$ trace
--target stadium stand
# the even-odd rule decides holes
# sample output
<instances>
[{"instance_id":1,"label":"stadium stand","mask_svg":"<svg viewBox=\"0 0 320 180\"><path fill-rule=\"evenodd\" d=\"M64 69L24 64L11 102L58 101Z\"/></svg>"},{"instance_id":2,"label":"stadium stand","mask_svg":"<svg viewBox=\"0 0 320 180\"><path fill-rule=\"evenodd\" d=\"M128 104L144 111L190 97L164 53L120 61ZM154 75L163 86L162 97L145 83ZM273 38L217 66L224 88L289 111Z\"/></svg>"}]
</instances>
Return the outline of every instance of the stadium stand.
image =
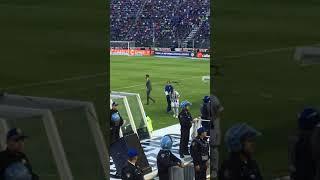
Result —
<instances>
[{"instance_id":1,"label":"stadium stand","mask_svg":"<svg viewBox=\"0 0 320 180\"><path fill-rule=\"evenodd\" d=\"M189 46L194 44L195 48L200 48L204 47L209 48L209 15L210 6L208 0L145 0L141 1L133 0L123 0L125 1L112 0L111 7L111 41L135 41L137 47L149 47L153 46L160 47L183 47L183 42L188 41L185 45Z\"/></svg>"}]
</instances>

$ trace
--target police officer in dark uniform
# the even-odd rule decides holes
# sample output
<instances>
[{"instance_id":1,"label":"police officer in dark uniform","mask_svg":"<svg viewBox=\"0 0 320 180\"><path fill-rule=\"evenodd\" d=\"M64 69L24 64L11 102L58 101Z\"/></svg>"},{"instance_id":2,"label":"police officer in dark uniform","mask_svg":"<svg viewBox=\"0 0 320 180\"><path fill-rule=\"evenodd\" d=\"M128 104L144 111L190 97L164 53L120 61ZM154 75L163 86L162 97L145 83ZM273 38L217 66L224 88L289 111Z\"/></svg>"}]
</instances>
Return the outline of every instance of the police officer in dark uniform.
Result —
<instances>
[{"instance_id":1,"label":"police officer in dark uniform","mask_svg":"<svg viewBox=\"0 0 320 180\"><path fill-rule=\"evenodd\" d=\"M188 101L182 101L180 107L181 105L181 111L179 114L179 120L181 128L181 132L180 145L179 150L180 158L184 158L184 155L190 155L189 151L188 150L188 146L190 134L190 129L192 126L193 121L190 111L189 113L189 108L192 104Z\"/></svg>"},{"instance_id":2,"label":"police officer in dark uniform","mask_svg":"<svg viewBox=\"0 0 320 180\"><path fill-rule=\"evenodd\" d=\"M0 152L0 180L2 180L8 178L16 178L12 176L8 177L8 173L10 176L10 172L11 167L17 164L23 167L22 169L27 169L27 171L23 171L26 173L22 175L24 176L24 178L32 180L37 180L40 178L33 171L30 163L26 155L23 153L24 149L24 141L27 136L25 136L21 130L17 128L12 128L7 134L7 147L5 151ZM11 175L19 175L17 174L12 174L11 172Z\"/></svg>"},{"instance_id":3,"label":"police officer in dark uniform","mask_svg":"<svg viewBox=\"0 0 320 180\"><path fill-rule=\"evenodd\" d=\"M203 127L202 127L197 130L198 135L192 142L190 148L191 156L193 159L195 174L195 180L206 180L206 173L209 166L209 145L206 139L205 138L207 135L206 129Z\"/></svg>"},{"instance_id":4,"label":"police officer in dark uniform","mask_svg":"<svg viewBox=\"0 0 320 180\"><path fill-rule=\"evenodd\" d=\"M220 180L262 180L262 178L257 162L253 159L252 155L254 151L254 138L261 134L253 128L244 123L240 124L237 124L231 127L227 132L225 136L225 140L229 151L229 158L223 162L218 175Z\"/></svg>"},{"instance_id":5,"label":"police officer in dark uniform","mask_svg":"<svg viewBox=\"0 0 320 180\"><path fill-rule=\"evenodd\" d=\"M319 156L319 152L315 153L313 149L314 145L319 144L319 141L313 145L312 141L314 132L315 134L316 127L320 122L320 113L318 109L311 107L307 107L299 114L298 118L298 122L299 132L297 136L297 140L294 146L294 150L292 153L293 161L292 163L294 167L294 171L292 171L290 176L292 180L302 180L307 179L314 180L320 178L316 178L316 157Z\"/></svg>"},{"instance_id":6,"label":"police officer in dark uniform","mask_svg":"<svg viewBox=\"0 0 320 180\"><path fill-rule=\"evenodd\" d=\"M203 103L200 109L201 115L201 119L206 120L211 120L212 115L211 114L211 109L210 96L205 96L203 99ZM201 123L203 127L207 130L207 135L210 136L210 125L211 125L210 121L202 121Z\"/></svg>"},{"instance_id":7,"label":"police officer in dark uniform","mask_svg":"<svg viewBox=\"0 0 320 180\"><path fill-rule=\"evenodd\" d=\"M184 167L184 166L179 158L172 154L171 150L173 142L172 138L168 135L165 135L161 140L161 145L160 143L161 149L157 156L157 163L159 178L159 180L169 180L169 168L175 166Z\"/></svg>"},{"instance_id":8,"label":"police officer in dark uniform","mask_svg":"<svg viewBox=\"0 0 320 180\"><path fill-rule=\"evenodd\" d=\"M110 125L110 139L111 137L110 144L111 144L117 141L120 137L119 132L120 134L120 129L124 122L124 121L121 116L117 108L118 104L115 102L113 102L112 105L112 109L110 111L111 116Z\"/></svg>"},{"instance_id":9,"label":"police officer in dark uniform","mask_svg":"<svg viewBox=\"0 0 320 180\"><path fill-rule=\"evenodd\" d=\"M138 159L138 153L136 149L129 149L128 152L128 160L125 165L122 169L121 174L122 174L121 176L123 180L144 180L144 177L142 171L136 164L136 163Z\"/></svg>"}]
</instances>

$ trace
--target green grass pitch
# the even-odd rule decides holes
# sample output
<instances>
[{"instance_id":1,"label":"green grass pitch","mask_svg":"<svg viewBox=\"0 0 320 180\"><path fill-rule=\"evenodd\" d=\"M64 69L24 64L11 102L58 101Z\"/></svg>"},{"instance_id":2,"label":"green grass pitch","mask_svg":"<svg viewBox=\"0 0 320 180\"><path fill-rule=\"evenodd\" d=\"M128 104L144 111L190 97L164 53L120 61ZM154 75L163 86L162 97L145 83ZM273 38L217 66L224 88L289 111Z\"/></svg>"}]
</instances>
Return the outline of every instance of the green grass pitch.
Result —
<instances>
[{"instance_id":1,"label":"green grass pitch","mask_svg":"<svg viewBox=\"0 0 320 180\"><path fill-rule=\"evenodd\" d=\"M105 127L106 122L107 77L108 65L107 67L106 39L107 29L105 25L107 20L105 4L105 1L67 0L48 1L32 0L28 1L18 0L5 0L0 2L0 11L1 31L0 36L1 42L0 89L4 89L7 93L35 96L52 97L57 98L90 101L94 102L95 106L105 134L106 134ZM40 179L55 180L59 178L53 176L47 176L53 172L54 167L52 162L47 162L43 159L31 158L31 162L36 173L40 175ZM40 157L45 153L51 153L44 145L38 142L38 148L31 150ZM74 174L83 173L83 178L88 180L88 176L93 178L99 173L92 171L75 170ZM31 138L26 144L26 149L36 144L32 139L32 132ZM83 153L90 157L90 152L83 149ZM87 164L90 165L90 161L84 160L83 165ZM36 129L37 125L31 125ZM80 137L78 134L72 137ZM44 130L38 129L39 133Z\"/></svg>"},{"instance_id":2,"label":"green grass pitch","mask_svg":"<svg viewBox=\"0 0 320 180\"><path fill-rule=\"evenodd\" d=\"M148 57L113 56L111 56L111 67L110 82L112 91L128 92L139 93L144 104L146 103L145 79L145 75L149 73L152 84L153 91L152 89L151 95L157 102L153 104L151 101L149 105L143 105L146 113L153 121L154 130L178 123L177 119L173 118L171 114L166 114L166 98L164 92L164 87L166 84L167 80L176 81L173 85L181 95L180 101L185 100L191 101L193 105L191 109L192 115L195 117L199 116L200 112L200 106L202 102L202 98L210 93L210 86L209 82L202 82L202 76L209 75L210 69L210 62L206 60L193 60L185 58L170 58Z\"/></svg>"},{"instance_id":3,"label":"green grass pitch","mask_svg":"<svg viewBox=\"0 0 320 180\"><path fill-rule=\"evenodd\" d=\"M214 79L214 91L222 102L225 108L221 124L223 132L235 122L248 122L264 134L257 141L257 151L255 156L259 163L265 179L288 174L288 136L295 132L297 125L297 113L306 105L320 106L319 86L320 65L301 66L293 60L294 47L299 46L316 44L320 43L318 34L320 27L318 23L320 6L319 2L310 0L303 1L297 0L270 1L230 0L216 1L214 8L214 17L211 22L214 26L214 35L215 63L220 64L224 75ZM223 145L221 152L225 152ZM222 153L221 158L226 156Z\"/></svg>"}]
</instances>

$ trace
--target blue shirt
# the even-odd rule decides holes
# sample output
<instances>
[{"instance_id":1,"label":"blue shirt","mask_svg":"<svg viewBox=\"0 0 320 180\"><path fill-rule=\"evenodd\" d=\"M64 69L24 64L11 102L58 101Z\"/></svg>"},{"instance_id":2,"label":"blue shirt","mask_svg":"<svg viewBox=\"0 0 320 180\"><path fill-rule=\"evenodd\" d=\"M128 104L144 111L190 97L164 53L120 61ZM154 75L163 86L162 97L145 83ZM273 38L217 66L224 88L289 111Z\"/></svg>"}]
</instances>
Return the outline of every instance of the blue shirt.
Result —
<instances>
[{"instance_id":1,"label":"blue shirt","mask_svg":"<svg viewBox=\"0 0 320 180\"><path fill-rule=\"evenodd\" d=\"M173 86L171 84L167 84L165 87L165 92L168 92L170 95L173 91Z\"/></svg>"}]
</instances>

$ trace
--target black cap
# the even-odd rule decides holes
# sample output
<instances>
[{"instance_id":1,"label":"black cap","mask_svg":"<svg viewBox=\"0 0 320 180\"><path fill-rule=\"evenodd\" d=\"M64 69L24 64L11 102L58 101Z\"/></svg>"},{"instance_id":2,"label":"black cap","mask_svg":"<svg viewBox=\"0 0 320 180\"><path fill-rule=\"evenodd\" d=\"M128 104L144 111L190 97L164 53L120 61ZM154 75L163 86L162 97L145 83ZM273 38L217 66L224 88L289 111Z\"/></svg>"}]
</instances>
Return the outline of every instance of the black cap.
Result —
<instances>
[{"instance_id":1,"label":"black cap","mask_svg":"<svg viewBox=\"0 0 320 180\"><path fill-rule=\"evenodd\" d=\"M9 130L7 134L7 140L22 140L28 137L29 136L24 135L24 134L21 129L17 128L12 128L14 129Z\"/></svg>"},{"instance_id":2,"label":"black cap","mask_svg":"<svg viewBox=\"0 0 320 180\"><path fill-rule=\"evenodd\" d=\"M114 101L112 104L112 106L119 106L117 105L119 104Z\"/></svg>"}]
</instances>

